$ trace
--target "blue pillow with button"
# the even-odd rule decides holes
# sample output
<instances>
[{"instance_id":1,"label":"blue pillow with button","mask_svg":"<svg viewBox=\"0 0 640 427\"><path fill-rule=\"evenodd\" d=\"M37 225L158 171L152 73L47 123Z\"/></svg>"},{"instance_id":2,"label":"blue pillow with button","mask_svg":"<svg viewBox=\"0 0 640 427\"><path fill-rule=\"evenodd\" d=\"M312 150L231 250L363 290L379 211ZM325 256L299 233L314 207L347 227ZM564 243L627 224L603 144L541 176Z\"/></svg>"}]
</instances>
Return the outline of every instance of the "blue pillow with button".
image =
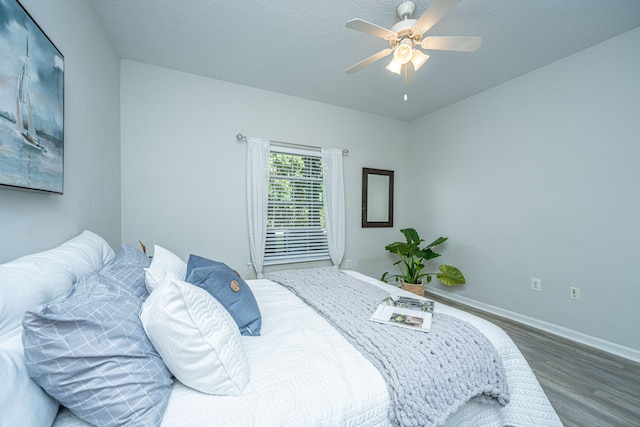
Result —
<instances>
[{"instance_id":1,"label":"blue pillow with button","mask_svg":"<svg viewBox=\"0 0 640 427\"><path fill-rule=\"evenodd\" d=\"M186 281L206 290L224 306L239 327L241 335L252 336L260 336L261 322L261 314L253 293L245 281L232 269L223 263L191 254L187 264L187 270Z\"/></svg>"}]
</instances>

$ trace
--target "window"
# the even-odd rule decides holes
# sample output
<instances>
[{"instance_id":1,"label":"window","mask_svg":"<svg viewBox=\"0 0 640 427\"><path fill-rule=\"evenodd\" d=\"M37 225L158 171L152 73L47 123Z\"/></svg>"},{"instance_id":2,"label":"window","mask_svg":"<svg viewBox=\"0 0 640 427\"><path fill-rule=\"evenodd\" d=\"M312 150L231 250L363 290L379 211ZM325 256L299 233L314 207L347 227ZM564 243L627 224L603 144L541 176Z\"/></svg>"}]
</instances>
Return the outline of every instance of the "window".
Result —
<instances>
[{"instance_id":1,"label":"window","mask_svg":"<svg viewBox=\"0 0 640 427\"><path fill-rule=\"evenodd\" d=\"M269 265L330 259L328 247L323 204L323 168L320 153L276 147L271 147L270 162L265 253L264 254L264 264Z\"/></svg>"}]
</instances>

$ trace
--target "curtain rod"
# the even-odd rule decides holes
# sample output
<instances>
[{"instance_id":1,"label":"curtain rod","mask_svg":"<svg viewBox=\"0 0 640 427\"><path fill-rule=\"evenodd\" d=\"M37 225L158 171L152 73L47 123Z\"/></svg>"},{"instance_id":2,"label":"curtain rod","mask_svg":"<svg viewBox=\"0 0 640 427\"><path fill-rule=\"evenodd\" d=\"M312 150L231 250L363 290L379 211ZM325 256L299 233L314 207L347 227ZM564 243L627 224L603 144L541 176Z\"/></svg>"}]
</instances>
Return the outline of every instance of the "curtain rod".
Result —
<instances>
[{"instance_id":1,"label":"curtain rod","mask_svg":"<svg viewBox=\"0 0 640 427\"><path fill-rule=\"evenodd\" d=\"M295 147L306 148L310 148L318 150L322 150L322 147L306 145L286 142L271 140L269 141L271 142L280 145ZM240 133L239 132L236 136L237 141L242 141L246 142L247 141L247 137ZM346 148L342 150L343 155L348 155L349 151Z\"/></svg>"}]
</instances>

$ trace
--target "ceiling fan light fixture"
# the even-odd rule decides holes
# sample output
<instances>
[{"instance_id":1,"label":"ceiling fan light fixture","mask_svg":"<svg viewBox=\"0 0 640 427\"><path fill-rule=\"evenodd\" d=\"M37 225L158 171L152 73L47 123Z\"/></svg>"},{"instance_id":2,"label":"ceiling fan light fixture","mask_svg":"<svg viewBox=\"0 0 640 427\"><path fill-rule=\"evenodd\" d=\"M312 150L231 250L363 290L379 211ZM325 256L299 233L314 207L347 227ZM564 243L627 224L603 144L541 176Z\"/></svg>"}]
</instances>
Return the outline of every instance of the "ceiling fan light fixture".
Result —
<instances>
[{"instance_id":1,"label":"ceiling fan light fixture","mask_svg":"<svg viewBox=\"0 0 640 427\"><path fill-rule=\"evenodd\" d=\"M415 48L412 56L411 61L416 71L424 65L429 58L429 56L416 49Z\"/></svg>"},{"instance_id":2,"label":"ceiling fan light fixture","mask_svg":"<svg viewBox=\"0 0 640 427\"><path fill-rule=\"evenodd\" d=\"M399 43L394 52L394 60L398 61L401 64L405 64L409 62L412 58L414 50L412 44L412 39L406 38Z\"/></svg>"},{"instance_id":3,"label":"ceiling fan light fixture","mask_svg":"<svg viewBox=\"0 0 640 427\"><path fill-rule=\"evenodd\" d=\"M403 64L397 61L394 57L391 61L385 68L392 72L399 75L401 74L402 66Z\"/></svg>"}]
</instances>

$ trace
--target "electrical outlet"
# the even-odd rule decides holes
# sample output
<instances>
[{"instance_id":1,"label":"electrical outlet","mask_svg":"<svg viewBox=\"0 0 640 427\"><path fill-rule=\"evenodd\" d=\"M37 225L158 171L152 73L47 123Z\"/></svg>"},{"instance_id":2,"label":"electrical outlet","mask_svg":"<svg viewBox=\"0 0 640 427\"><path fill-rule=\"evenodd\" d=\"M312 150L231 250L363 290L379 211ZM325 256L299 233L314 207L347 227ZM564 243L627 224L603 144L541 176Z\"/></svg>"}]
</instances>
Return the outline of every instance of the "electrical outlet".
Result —
<instances>
[{"instance_id":1,"label":"electrical outlet","mask_svg":"<svg viewBox=\"0 0 640 427\"><path fill-rule=\"evenodd\" d=\"M541 291L541 281L540 279L532 278L531 281L531 290L537 291Z\"/></svg>"},{"instance_id":2,"label":"electrical outlet","mask_svg":"<svg viewBox=\"0 0 640 427\"><path fill-rule=\"evenodd\" d=\"M580 300L580 288L576 287L570 287L570 299L576 300Z\"/></svg>"},{"instance_id":3,"label":"electrical outlet","mask_svg":"<svg viewBox=\"0 0 640 427\"><path fill-rule=\"evenodd\" d=\"M351 259L347 259L346 262L346 268L351 268L352 266L352 261Z\"/></svg>"}]
</instances>

